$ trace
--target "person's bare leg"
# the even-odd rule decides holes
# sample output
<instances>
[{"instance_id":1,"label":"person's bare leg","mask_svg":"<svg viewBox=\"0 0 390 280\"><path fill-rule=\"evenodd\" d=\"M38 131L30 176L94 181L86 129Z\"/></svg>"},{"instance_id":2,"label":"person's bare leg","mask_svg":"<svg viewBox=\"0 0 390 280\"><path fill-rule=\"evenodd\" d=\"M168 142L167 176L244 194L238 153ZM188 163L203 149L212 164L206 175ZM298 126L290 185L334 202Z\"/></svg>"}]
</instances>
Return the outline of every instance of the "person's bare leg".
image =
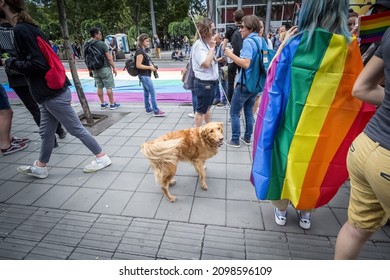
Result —
<instances>
[{"instance_id":1,"label":"person's bare leg","mask_svg":"<svg viewBox=\"0 0 390 280\"><path fill-rule=\"evenodd\" d=\"M3 110L0 110L0 139L1 149L8 149L10 146L11 134L10 136L11 130L11 126L13 113L12 109L7 109Z\"/></svg>"},{"instance_id":2,"label":"person's bare leg","mask_svg":"<svg viewBox=\"0 0 390 280\"><path fill-rule=\"evenodd\" d=\"M102 88L98 88L97 90L97 94L99 98L101 104L105 103L104 101L103 90Z\"/></svg>"},{"instance_id":3,"label":"person's bare leg","mask_svg":"<svg viewBox=\"0 0 390 280\"><path fill-rule=\"evenodd\" d=\"M206 123L209 123L211 120L211 113L209 108L207 112L206 113L205 115L204 113L204 119Z\"/></svg>"},{"instance_id":4,"label":"person's bare leg","mask_svg":"<svg viewBox=\"0 0 390 280\"><path fill-rule=\"evenodd\" d=\"M364 231L353 226L348 222L346 222L341 229L338 235L336 242L335 250L335 254L334 258L337 260L356 259L365 243L370 237L375 232Z\"/></svg>"},{"instance_id":5,"label":"person's bare leg","mask_svg":"<svg viewBox=\"0 0 390 280\"><path fill-rule=\"evenodd\" d=\"M195 114L195 127L198 127L202 126L203 118L204 115L197 112Z\"/></svg>"},{"instance_id":6,"label":"person's bare leg","mask_svg":"<svg viewBox=\"0 0 390 280\"><path fill-rule=\"evenodd\" d=\"M289 200L287 199L282 199L280 200L273 200L271 201L274 207L278 208L281 211L286 211L288 207L289 203Z\"/></svg>"},{"instance_id":7,"label":"person's bare leg","mask_svg":"<svg viewBox=\"0 0 390 280\"><path fill-rule=\"evenodd\" d=\"M110 104L114 104L113 92L111 88L107 88L106 90L107 94Z\"/></svg>"}]
</instances>

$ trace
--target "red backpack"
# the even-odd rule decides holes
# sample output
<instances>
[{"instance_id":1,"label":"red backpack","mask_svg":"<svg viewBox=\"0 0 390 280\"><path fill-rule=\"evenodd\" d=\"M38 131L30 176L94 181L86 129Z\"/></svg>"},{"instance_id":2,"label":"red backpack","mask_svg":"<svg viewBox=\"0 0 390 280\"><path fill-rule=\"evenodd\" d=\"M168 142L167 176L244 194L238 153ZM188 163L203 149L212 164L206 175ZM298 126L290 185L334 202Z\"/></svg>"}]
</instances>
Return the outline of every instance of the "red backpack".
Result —
<instances>
[{"instance_id":1,"label":"red backpack","mask_svg":"<svg viewBox=\"0 0 390 280\"><path fill-rule=\"evenodd\" d=\"M38 45L41 51L45 57L48 64L50 68L45 75L47 85L50 89L57 90L63 88L65 83L66 77L65 69L62 63L49 44L41 37L37 36Z\"/></svg>"}]
</instances>

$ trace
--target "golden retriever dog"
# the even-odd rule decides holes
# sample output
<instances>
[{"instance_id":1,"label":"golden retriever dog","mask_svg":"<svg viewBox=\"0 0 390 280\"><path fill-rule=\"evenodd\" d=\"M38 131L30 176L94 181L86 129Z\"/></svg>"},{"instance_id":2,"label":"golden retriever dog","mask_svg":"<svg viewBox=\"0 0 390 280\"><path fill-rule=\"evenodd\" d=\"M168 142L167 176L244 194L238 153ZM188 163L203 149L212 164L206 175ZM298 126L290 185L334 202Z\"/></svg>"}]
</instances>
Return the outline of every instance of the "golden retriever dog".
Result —
<instances>
[{"instance_id":1,"label":"golden retriever dog","mask_svg":"<svg viewBox=\"0 0 390 280\"><path fill-rule=\"evenodd\" d=\"M211 122L201 127L193 128L177 131L170 132L157 138L156 140L146 142L141 145L141 150L149 161L153 169L156 180L161 186L163 193L170 202L174 202L177 198L169 193L169 187L175 184L174 176L176 173L178 161L182 161L191 162L194 166L200 178L200 185L203 190L207 190L205 166L205 161L217 154L219 148L223 143L223 122Z\"/></svg>"}]
</instances>

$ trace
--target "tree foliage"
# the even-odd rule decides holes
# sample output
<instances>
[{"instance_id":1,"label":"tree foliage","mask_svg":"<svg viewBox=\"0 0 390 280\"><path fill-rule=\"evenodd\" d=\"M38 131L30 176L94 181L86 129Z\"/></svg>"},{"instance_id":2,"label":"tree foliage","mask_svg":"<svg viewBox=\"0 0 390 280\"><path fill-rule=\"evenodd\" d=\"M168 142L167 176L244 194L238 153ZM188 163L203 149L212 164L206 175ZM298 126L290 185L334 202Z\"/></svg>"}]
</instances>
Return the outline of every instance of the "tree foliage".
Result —
<instances>
[{"instance_id":1,"label":"tree foliage","mask_svg":"<svg viewBox=\"0 0 390 280\"><path fill-rule=\"evenodd\" d=\"M88 30L93 26L100 27L104 35L122 33L128 34L128 36L135 39L140 33L147 33L152 36L152 31L150 9L150 0L64 0L66 13L70 36L72 40L82 42L89 38ZM206 1L202 0L153 0L155 15L157 32L161 38L165 35L190 35L195 32L193 31L188 16L188 11L192 11L193 14L205 14ZM52 40L61 40L61 34L58 12L55 0L26 0L28 11L36 22ZM168 28L172 22L177 22L181 23L178 30L174 28Z\"/></svg>"}]
</instances>

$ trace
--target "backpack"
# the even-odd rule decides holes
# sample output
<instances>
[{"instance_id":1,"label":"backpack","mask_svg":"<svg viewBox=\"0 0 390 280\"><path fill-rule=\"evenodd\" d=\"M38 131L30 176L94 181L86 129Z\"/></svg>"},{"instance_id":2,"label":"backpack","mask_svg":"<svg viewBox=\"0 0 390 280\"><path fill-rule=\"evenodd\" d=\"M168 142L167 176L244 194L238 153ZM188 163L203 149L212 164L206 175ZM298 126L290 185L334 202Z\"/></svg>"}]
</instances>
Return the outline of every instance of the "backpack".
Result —
<instances>
[{"instance_id":1,"label":"backpack","mask_svg":"<svg viewBox=\"0 0 390 280\"><path fill-rule=\"evenodd\" d=\"M239 31L239 29L236 25L235 28L231 36L230 41L231 44L233 48L233 52L236 56L240 56L240 52L242 48L243 42L243 40Z\"/></svg>"},{"instance_id":2,"label":"backpack","mask_svg":"<svg viewBox=\"0 0 390 280\"><path fill-rule=\"evenodd\" d=\"M191 57L190 60L187 65L186 68L187 69L182 70L182 76L183 88L187 90L193 90L194 88L194 81L195 77L192 65Z\"/></svg>"},{"instance_id":3,"label":"backpack","mask_svg":"<svg viewBox=\"0 0 390 280\"><path fill-rule=\"evenodd\" d=\"M88 69L91 70L97 70L103 67L104 65L104 56L96 46L94 44L98 41L93 41L85 43L84 47L84 51L85 63L86 64Z\"/></svg>"},{"instance_id":4,"label":"backpack","mask_svg":"<svg viewBox=\"0 0 390 280\"><path fill-rule=\"evenodd\" d=\"M247 90L252 93L259 93L263 91L264 84L266 79L267 71L276 52L267 48L267 44L263 38L260 39L263 46L260 46L258 41L251 37L249 39L253 40L256 44L258 48L257 54L251 63L252 68L251 72L251 76L247 80L245 69L242 69L242 73L241 80L245 79L245 83L241 82L241 84L245 84Z\"/></svg>"},{"instance_id":5,"label":"backpack","mask_svg":"<svg viewBox=\"0 0 390 280\"><path fill-rule=\"evenodd\" d=\"M45 58L50 69L46 72L45 77L46 83L49 89L58 90L63 88L66 80L66 76L65 69L62 63L57 55L53 50L51 46L41 37L37 36L38 45Z\"/></svg>"},{"instance_id":6,"label":"backpack","mask_svg":"<svg viewBox=\"0 0 390 280\"><path fill-rule=\"evenodd\" d=\"M126 69L130 76L134 76L134 77L138 76L139 72L137 68L136 67L136 53L135 55L131 55L129 59L126 60L125 65L123 70L125 70Z\"/></svg>"}]
</instances>

